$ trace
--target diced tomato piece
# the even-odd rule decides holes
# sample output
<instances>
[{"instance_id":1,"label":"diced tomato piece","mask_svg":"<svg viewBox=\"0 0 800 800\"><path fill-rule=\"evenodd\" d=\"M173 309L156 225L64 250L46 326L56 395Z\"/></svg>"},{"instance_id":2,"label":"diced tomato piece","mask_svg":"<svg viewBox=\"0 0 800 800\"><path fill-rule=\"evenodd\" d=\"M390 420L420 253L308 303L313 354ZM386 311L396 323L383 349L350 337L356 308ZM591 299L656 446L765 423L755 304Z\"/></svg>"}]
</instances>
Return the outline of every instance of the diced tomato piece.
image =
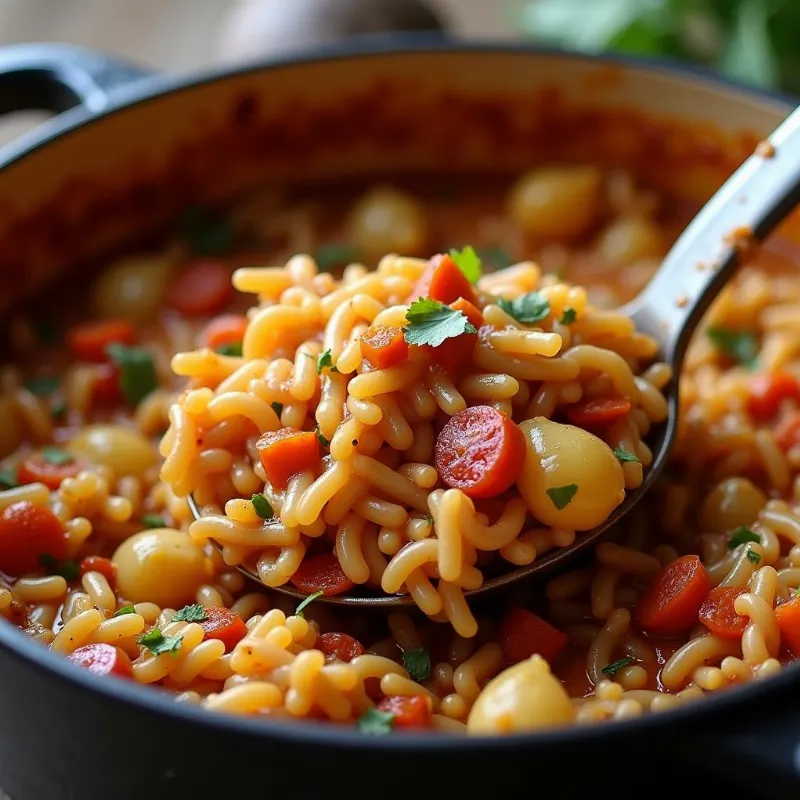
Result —
<instances>
[{"instance_id":1,"label":"diced tomato piece","mask_svg":"<svg viewBox=\"0 0 800 800\"><path fill-rule=\"evenodd\" d=\"M94 375L94 381L92 385L92 406L106 408L119 404L123 399L123 394L120 383L120 372L118 366L112 363L97 364Z\"/></svg>"},{"instance_id":2,"label":"diced tomato piece","mask_svg":"<svg viewBox=\"0 0 800 800\"><path fill-rule=\"evenodd\" d=\"M448 254L439 254L430 259L428 265L415 286L408 301L413 302L421 297L435 300L447 304L451 303L461 297L474 304L476 300L474 291L470 282Z\"/></svg>"},{"instance_id":3,"label":"diced tomato piece","mask_svg":"<svg viewBox=\"0 0 800 800\"><path fill-rule=\"evenodd\" d=\"M209 260L202 260L190 264L178 273L169 288L167 295L169 304L186 317L213 315L223 310L233 296L230 270L217 261Z\"/></svg>"},{"instance_id":4,"label":"diced tomato piece","mask_svg":"<svg viewBox=\"0 0 800 800\"><path fill-rule=\"evenodd\" d=\"M712 586L708 573L697 555L687 555L670 562L658 573L641 598L637 610L638 619L645 631L662 636L672 636L684 633L697 623L700 609Z\"/></svg>"},{"instance_id":5,"label":"diced tomato piece","mask_svg":"<svg viewBox=\"0 0 800 800\"><path fill-rule=\"evenodd\" d=\"M449 307L456 311L461 311L475 329L475 333L463 333L458 336L449 338L436 347L428 345L423 345L423 349L429 354L433 362L443 371L449 375L455 375L460 367L471 359L478 341L478 331L483 325L483 316L480 310L462 297L451 303Z\"/></svg>"},{"instance_id":6,"label":"diced tomato piece","mask_svg":"<svg viewBox=\"0 0 800 800\"><path fill-rule=\"evenodd\" d=\"M74 477L81 471L82 466L78 461L73 459L63 463L53 463L47 460L42 453L36 452L21 461L17 470L17 479L20 484L24 485L32 483L42 483L52 490L57 490L64 479Z\"/></svg>"},{"instance_id":7,"label":"diced tomato piece","mask_svg":"<svg viewBox=\"0 0 800 800\"><path fill-rule=\"evenodd\" d=\"M247 635L247 629L245 623L237 613L228 608L212 606L205 608L206 619L199 623L204 631L204 639L217 639L224 643L226 652L231 652L236 645Z\"/></svg>"},{"instance_id":8,"label":"diced tomato piece","mask_svg":"<svg viewBox=\"0 0 800 800\"><path fill-rule=\"evenodd\" d=\"M393 725L395 729L416 729L429 727L431 722L431 713L427 698L420 696L386 696L377 706L379 710L390 713L394 715Z\"/></svg>"},{"instance_id":9,"label":"diced tomato piece","mask_svg":"<svg viewBox=\"0 0 800 800\"><path fill-rule=\"evenodd\" d=\"M131 322L126 319L103 319L82 324L69 331L67 335L68 344L77 357L85 361L104 362L108 359L106 351L109 345L113 344L134 345L136 338L135 330Z\"/></svg>"},{"instance_id":10,"label":"diced tomato piece","mask_svg":"<svg viewBox=\"0 0 800 800\"><path fill-rule=\"evenodd\" d=\"M242 342L249 322L245 316L236 314L223 314L211 320L203 330L199 337L200 346L214 349L233 344L238 344Z\"/></svg>"},{"instance_id":11,"label":"diced tomato piece","mask_svg":"<svg viewBox=\"0 0 800 800\"><path fill-rule=\"evenodd\" d=\"M734 606L736 598L745 591L732 587L715 587L708 594L699 611L699 621L713 633L721 637L731 639L739 639L744 632L748 622L748 618L737 614Z\"/></svg>"},{"instance_id":12,"label":"diced tomato piece","mask_svg":"<svg viewBox=\"0 0 800 800\"><path fill-rule=\"evenodd\" d=\"M362 357L373 369L384 369L401 364L408 359L409 348L404 338L404 329L397 326L384 326L380 325L369 327L361 337L360 344Z\"/></svg>"},{"instance_id":13,"label":"diced tomato piece","mask_svg":"<svg viewBox=\"0 0 800 800\"><path fill-rule=\"evenodd\" d=\"M520 429L507 415L489 406L474 406L460 412L451 418L440 432L435 445L435 465L440 478L448 487L460 489L472 498L486 498L500 494L510 487L518 477L524 464L525 450L524 435Z\"/></svg>"},{"instance_id":14,"label":"diced tomato piece","mask_svg":"<svg viewBox=\"0 0 800 800\"><path fill-rule=\"evenodd\" d=\"M311 594L322 591L324 596L335 596L349 591L355 585L344 573L337 557L334 553L323 553L303 560L299 568L291 578L292 583L304 592Z\"/></svg>"},{"instance_id":15,"label":"diced tomato piece","mask_svg":"<svg viewBox=\"0 0 800 800\"><path fill-rule=\"evenodd\" d=\"M627 399L615 397L607 398L596 398L565 406L563 410L569 421L574 425L583 428L590 428L608 425L625 418L631 410L633 404Z\"/></svg>"},{"instance_id":16,"label":"diced tomato piece","mask_svg":"<svg viewBox=\"0 0 800 800\"><path fill-rule=\"evenodd\" d=\"M773 430L773 436L777 444L782 450L787 451L799 445L800 445L800 411L794 409L778 420Z\"/></svg>"},{"instance_id":17,"label":"diced tomato piece","mask_svg":"<svg viewBox=\"0 0 800 800\"><path fill-rule=\"evenodd\" d=\"M47 507L36 505L28 501L20 501L4 509L0 515L0 570L12 576L16 576L39 571L42 565L42 557L50 557L62 562L66 556L67 544L63 523Z\"/></svg>"},{"instance_id":18,"label":"diced tomato piece","mask_svg":"<svg viewBox=\"0 0 800 800\"><path fill-rule=\"evenodd\" d=\"M79 572L81 576L93 571L98 572L104 576L113 590L116 586L116 566L110 559L98 556L88 556L81 561L79 567Z\"/></svg>"},{"instance_id":19,"label":"diced tomato piece","mask_svg":"<svg viewBox=\"0 0 800 800\"><path fill-rule=\"evenodd\" d=\"M514 664L527 659L534 654L539 654L552 665L558 658L566 646L568 638L566 634L550 625L547 621L532 612L520 607L513 607L507 612L500 625L498 641L502 648L507 664Z\"/></svg>"},{"instance_id":20,"label":"diced tomato piece","mask_svg":"<svg viewBox=\"0 0 800 800\"><path fill-rule=\"evenodd\" d=\"M784 401L789 400L800 401L800 385L795 377L787 373L779 371L756 376L750 383L750 395L748 401L748 409L751 415L758 421L766 421L775 417Z\"/></svg>"},{"instance_id":21,"label":"diced tomato piece","mask_svg":"<svg viewBox=\"0 0 800 800\"><path fill-rule=\"evenodd\" d=\"M319 469L320 451L319 439L314 431L302 431L291 428L284 428L279 430L264 433L256 443L262 465L273 488L280 490L284 489L289 479L299 472Z\"/></svg>"},{"instance_id":22,"label":"diced tomato piece","mask_svg":"<svg viewBox=\"0 0 800 800\"><path fill-rule=\"evenodd\" d=\"M131 679L134 675L131 661L127 654L120 649L109 644L99 644L91 644L80 647L67 656L68 660L97 675L112 675L122 678Z\"/></svg>"},{"instance_id":23,"label":"diced tomato piece","mask_svg":"<svg viewBox=\"0 0 800 800\"><path fill-rule=\"evenodd\" d=\"M800 657L800 595L795 594L791 599L777 606L774 611L775 620L780 631L782 644L786 646L795 657Z\"/></svg>"},{"instance_id":24,"label":"diced tomato piece","mask_svg":"<svg viewBox=\"0 0 800 800\"><path fill-rule=\"evenodd\" d=\"M358 656L364 655L367 652L358 640L344 633L334 632L318 635L316 643L316 648L320 650L328 657L334 657L340 660L348 663Z\"/></svg>"}]
</instances>

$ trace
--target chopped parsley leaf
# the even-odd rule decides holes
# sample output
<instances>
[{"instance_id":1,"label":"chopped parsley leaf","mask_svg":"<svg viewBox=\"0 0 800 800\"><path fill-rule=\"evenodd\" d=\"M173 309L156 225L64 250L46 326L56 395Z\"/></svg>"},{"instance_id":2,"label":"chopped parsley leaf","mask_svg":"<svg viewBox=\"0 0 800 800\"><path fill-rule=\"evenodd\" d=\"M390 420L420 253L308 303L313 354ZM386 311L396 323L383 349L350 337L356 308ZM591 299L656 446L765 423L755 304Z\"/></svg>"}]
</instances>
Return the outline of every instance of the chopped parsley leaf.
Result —
<instances>
[{"instance_id":1,"label":"chopped parsley leaf","mask_svg":"<svg viewBox=\"0 0 800 800\"><path fill-rule=\"evenodd\" d=\"M338 369L334 366L330 348L319 356L316 369L318 375L321 375L324 368L329 368L331 372L338 372Z\"/></svg>"},{"instance_id":2,"label":"chopped parsley leaf","mask_svg":"<svg viewBox=\"0 0 800 800\"><path fill-rule=\"evenodd\" d=\"M359 261L359 255L357 249L353 246L341 243L331 243L320 246L313 256L320 271L329 271L339 266L343 266Z\"/></svg>"},{"instance_id":3,"label":"chopped parsley leaf","mask_svg":"<svg viewBox=\"0 0 800 800\"><path fill-rule=\"evenodd\" d=\"M512 260L507 251L498 246L496 247L486 248L479 251L480 262L489 264L496 269L502 269L510 265Z\"/></svg>"},{"instance_id":4,"label":"chopped parsley leaf","mask_svg":"<svg viewBox=\"0 0 800 800\"><path fill-rule=\"evenodd\" d=\"M634 454L619 447L613 449L613 454L617 457L619 461L623 463L628 462L633 462L640 463L640 459Z\"/></svg>"},{"instance_id":5,"label":"chopped parsley leaf","mask_svg":"<svg viewBox=\"0 0 800 800\"><path fill-rule=\"evenodd\" d=\"M133 407L137 406L142 399L158 388L158 379L152 355L146 349L139 347L129 347L120 343L112 343L106 348L106 352L110 358L120 369L120 386L128 403Z\"/></svg>"},{"instance_id":6,"label":"chopped parsley leaf","mask_svg":"<svg viewBox=\"0 0 800 800\"><path fill-rule=\"evenodd\" d=\"M460 251L454 248L450 249L449 254L453 261L459 269L470 282L474 284L479 280L482 274L482 264L480 258L472 246L467 245Z\"/></svg>"},{"instance_id":7,"label":"chopped parsley leaf","mask_svg":"<svg viewBox=\"0 0 800 800\"><path fill-rule=\"evenodd\" d=\"M43 377L33 378L24 382L24 387L38 397L46 397L54 393L58 387L60 382L58 377L54 376L41 376Z\"/></svg>"},{"instance_id":8,"label":"chopped parsley leaf","mask_svg":"<svg viewBox=\"0 0 800 800\"><path fill-rule=\"evenodd\" d=\"M423 517L423 518L428 524L432 526L435 524L433 515L432 514L428 514Z\"/></svg>"},{"instance_id":9,"label":"chopped parsley leaf","mask_svg":"<svg viewBox=\"0 0 800 800\"><path fill-rule=\"evenodd\" d=\"M154 655L160 655L165 653L169 653L176 657L183 640L183 636L164 636L158 627L155 627L138 638L138 643L146 648Z\"/></svg>"},{"instance_id":10,"label":"chopped parsley leaf","mask_svg":"<svg viewBox=\"0 0 800 800\"><path fill-rule=\"evenodd\" d=\"M252 495L251 501L258 516L264 519L271 519L274 515L273 509L270 503L263 493L256 493Z\"/></svg>"},{"instance_id":11,"label":"chopped parsley leaf","mask_svg":"<svg viewBox=\"0 0 800 800\"><path fill-rule=\"evenodd\" d=\"M404 338L407 343L413 345L426 345L437 347L448 339L457 337L465 333L477 333L476 329L469 321L462 311L450 309L446 305L434 300L420 298L411 304L406 314L406 318L409 324L404 331Z\"/></svg>"},{"instance_id":12,"label":"chopped parsley leaf","mask_svg":"<svg viewBox=\"0 0 800 800\"><path fill-rule=\"evenodd\" d=\"M544 320L550 313L549 301L539 292L533 291L512 300L498 298L497 305L517 321L524 324L532 324Z\"/></svg>"},{"instance_id":13,"label":"chopped parsley leaf","mask_svg":"<svg viewBox=\"0 0 800 800\"><path fill-rule=\"evenodd\" d=\"M431 660L430 655L424 647L419 647L403 651L402 656L403 665L413 680L421 683L429 679L431 672Z\"/></svg>"},{"instance_id":14,"label":"chopped parsley leaf","mask_svg":"<svg viewBox=\"0 0 800 800\"><path fill-rule=\"evenodd\" d=\"M570 484L562 486L555 487L545 490L556 508L560 510L564 508L571 502L579 488L577 484Z\"/></svg>"},{"instance_id":15,"label":"chopped parsley leaf","mask_svg":"<svg viewBox=\"0 0 800 800\"><path fill-rule=\"evenodd\" d=\"M161 528L165 526L165 521L162 515L154 514L145 514L141 516L141 522L145 527L149 529Z\"/></svg>"},{"instance_id":16,"label":"chopped parsley leaf","mask_svg":"<svg viewBox=\"0 0 800 800\"><path fill-rule=\"evenodd\" d=\"M757 552L752 550L748 550L746 557L751 563L756 564L760 563L762 556Z\"/></svg>"},{"instance_id":17,"label":"chopped parsley leaf","mask_svg":"<svg viewBox=\"0 0 800 800\"><path fill-rule=\"evenodd\" d=\"M198 206L190 206L184 210L179 222L179 227L181 235L190 249L194 254L204 256L221 255L229 251L233 243L234 237L234 231L229 221L211 209Z\"/></svg>"},{"instance_id":18,"label":"chopped parsley leaf","mask_svg":"<svg viewBox=\"0 0 800 800\"><path fill-rule=\"evenodd\" d=\"M184 621L192 623L197 623L205 621L209 618L205 607L200 604L189 604L177 611L171 621Z\"/></svg>"},{"instance_id":19,"label":"chopped parsley leaf","mask_svg":"<svg viewBox=\"0 0 800 800\"><path fill-rule=\"evenodd\" d=\"M315 432L318 439L322 447L327 449L330 445L330 441L324 436L320 429L318 423L315 427Z\"/></svg>"},{"instance_id":20,"label":"chopped parsley leaf","mask_svg":"<svg viewBox=\"0 0 800 800\"><path fill-rule=\"evenodd\" d=\"M242 342L229 342L214 349L219 355L242 357Z\"/></svg>"},{"instance_id":21,"label":"chopped parsley leaf","mask_svg":"<svg viewBox=\"0 0 800 800\"><path fill-rule=\"evenodd\" d=\"M59 397L53 401L50 407L50 413L55 418L60 418L66 413L67 405L65 398Z\"/></svg>"},{"instance_id":22,"label":"chopped parsley leaf","mask_svg":"<svg viewBox=\"0 0 800 800\"><path fill-rule=\"evenodd\" d=\"M124 606L117 610L112 616L117 617L135 613L135 608L132 604L127 606Z\"/></svg>"},{"instance_id":23,"label":"chopped parsley leaf","mask_svg":"<svg viewBox=\"0 0 800 800\"><path fill-rule=\"evenodd\" d=\"M720 327L711 327L706 332L709 339L718 350L730 358L746 367L751 368L755 366L758 353L758 340L752 332L746 331L736 331Z\"/></svg>"},{"instance_id":24,"label":"chopped parsley leaf","mask_svg":"<svg viewBox=\"0 0 800 800\"><path fill-rule=\"evenodd\" d=\"M18 482L17 471L15 467L10 467L0 471L0 489L4 490L14 488L18 486Z\"/></svg>"},{"instance_id":25,"label":"chopped parsley leaf","mask_svg":"<svg viewBox=\"0 0 800 800\"><path fill-rule=\"evenodd\" d=\"M568 307L563 310L563 313L559 323L566 325L572 324L576 320L577 314L576 309Z\"/></svg>"},{"instance_id":26,"label":"chopped parsley leaf","mask_svg":"<svg viewBox=\"0 0 800 800\"><path fill-rule=\"evenodd\" d=\"M47 553L42 553L39 557L39 561L47 573L51 575L59 575L68 581L76 580L80 573L79 565L74 561L66 561L62 562L58 559Z\"/></svg>"},{"instance_id":27,"label":"chopped parsley leaf","mask_svg":"<svg viewBox=\"0 0 800 800\"><path fill-rule=\"evenodd\" d=\"M732 550L739 546L748 542L760 543L761 539L760 536L745 526L739 526L732 534L727 547Z\"/></svg>"},{"instance_id":28,"label":"chopped parsley leaf","mask_svg":"<svg viewBox=\"0 0 800 800\"><path fill-rule=\"evenodd\" d=\"M296 609L295 614L297 616L304 617L303 611L315 600L325 593L321 590L309 595L300 602Z\"/></svg>"},{"instance_id":29,"label":"chopped parsley leaf","mask_svg":"<svg viewBox=\"0 0 800 800\"><path fill-rule=\"evenodd\" d=\"M359 732L368 735L385 735L391 733L394 723L394 714L382 711L376 708L370 708L357 720L357 728Z\"/></svg>"},{"instance_id":30,"label":"chopped parsley leaf","mask_svg":"<svg viewBox=\"0 0 800 800\"><path fill-rule=\"evenodd\" d=\"M72 455L57 447L48 445L41 448L41 453L44 460L49 463L55 466L62 466L73 462L74 460Z\"/></svg>"},{"instance_id":31,"label":"chopped parsley leaf","mask_svg":"<svg viewBox=\"0 0 800 800\"><path fill-rule=\"evenodd\" d=\"M629 657L624 657L609 664L601 669L601 672L612 677L621 669L633 663L633 659Z\"/></svg>"},{"instance_id":32,"label":"chopped parsley leaf","mask_svg":"<svg viewBox=\"0 0 800 800\"><path fill-rule=\"evenodd\" d=\"M280 418L283 408L283 404L276 402L271 403L271 407L278 417Z\"/></svg>"}]
</instances>

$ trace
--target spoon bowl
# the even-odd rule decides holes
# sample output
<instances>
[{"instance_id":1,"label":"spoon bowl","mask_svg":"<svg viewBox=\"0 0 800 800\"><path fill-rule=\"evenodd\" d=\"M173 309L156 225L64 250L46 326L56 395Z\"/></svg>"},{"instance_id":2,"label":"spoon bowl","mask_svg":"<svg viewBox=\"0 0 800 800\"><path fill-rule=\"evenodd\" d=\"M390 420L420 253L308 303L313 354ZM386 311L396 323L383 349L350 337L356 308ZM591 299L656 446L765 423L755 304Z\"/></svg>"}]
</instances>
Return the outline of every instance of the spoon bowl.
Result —
<instances>
[{"instance_id":1,"label":"spoon bowl","mask_svg":"<svg viewBox=\"0 0 800 800\"><path fill-rule=\"evenodd\" d=\"M679 406L679 376L688 342L709 306L733 275L741 260L753 246L762 241L800 202L800 112L799 108L743 163L684 230L645 289L620 311L635 323L637 331L650 336L659 343L658 359L671 367L672 379L664 389L668 407L668 419L653 430L646 441L654 456L638 489L627 493L624 500L601 525L581 534L572 545L547 553L530 564L490 578L478 589L464 592L466 597L475 597L550 571L566 563L591 546L634 507L654 484L665 466L677 433ZM378 607L414 606L411 595L380 595L364 593L319 598L319 602L343 606ZM271 589L299 600L306 599L307 594L288 584ZM256 571L242 564L237 568L249 578L263 585ZM201 511L191 494L188 500L192 515L199 520Z\"/></svg>"}]
</instances>

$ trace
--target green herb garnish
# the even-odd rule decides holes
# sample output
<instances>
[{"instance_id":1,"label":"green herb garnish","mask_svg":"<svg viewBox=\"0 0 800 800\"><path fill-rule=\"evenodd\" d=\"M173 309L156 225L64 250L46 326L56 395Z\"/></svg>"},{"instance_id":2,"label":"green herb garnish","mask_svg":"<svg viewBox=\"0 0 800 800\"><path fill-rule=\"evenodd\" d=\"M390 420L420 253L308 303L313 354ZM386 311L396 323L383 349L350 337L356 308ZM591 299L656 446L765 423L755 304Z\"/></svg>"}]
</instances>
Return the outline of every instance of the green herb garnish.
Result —
<instances>
[{"instance_id":1,"label":"green herb garnish","mask_svg":"<svg viewBox=\"0 0 800 800\"><path fill-rule=\"evenodd\" d=\"M550 313L549 301L538 292L534 291L512 300L500 297L496 304L517 321L524 324L532 324L544 320Z\"/></svg>"},{"instance_id":2,"label":"green herb garnish","mask_svg":"<svg viewBox=\"0 0 800 800\"><path fill-rule=\"evenodd\" d=\"M315 427L315 432L318 439L322 447L326 449L330 447L330 441L323 434L320 429L318 423Z\"/></svg>"},{"instance_id":3,"label":"green herb garnish","mask_svg":"<svg viewBox=\"0 0 800 800\"><path fill-rule=\"evenodd\" d=\"M546 492L557 509L560 510L564 508L571 502L579 488L577 484L569 484L563 486L547 489Z\"/></svg>"},{"instance_id":4,"label":"green herb garnish","mask_svg":"<svg viewBox=\"0 0 800 800\"><path fill-rule=\"evenodd\" d=\"M561 324L568 325L574 323L576 319L577 313L575 309L570 307L566 307L563 311L560 321Z\"/></svg>"},{"instance_id":5,"label":"green herb garnish","mask_svg":"<svg viewBox=\"0 0 800 800\"><path fill-rule=\"evenodd\" d=\"M633 659L629 657L624 657L609 664L601 669L601 672L610 676L614 676L621 669L633 663Z\"/></svg>"},{"instance_id":6,"label":"green herb garnish","mask_svg":"<svg viewBox=\"0 0 800 800\"><path fill-rule=\"evenodd\" d=\"M438 301L421 298L412 303L406 314L406 318L409 324L404 331L404 339L408 344L417 345L428 345L432 347L438 347L448 339L457 337L465 333L477 333L476 329L461 311L451 309Z\"/></svg>"},{"instance_id":7,"label":"green herb garnish","mask_svg":"<svg viewBox=\"0 0 800 800\"><path fill-rule=\"evenodd\" d=\"M39 560L42 566L49 575L59 575L68 581L72 581L78 578L80 571L79 565L74 561L62 561L49 554L44 553L39 555Z\"/></svg>"},{"instance_id":8,"label":"green herb garnish","mask_svg":"<svg viewBox=\"0 0 800 800\"><path fill-rule=\"evenodd\" d=\"M251 501L258 516L264 519L271 519L274 515L273 509L270 503L263 493L256 493L252 495Z\"/></svg>"},{"instance_id":9,"label":"green herb garnish","mask_svg":"<svg viewBox=\"0 0 800 800\"><path fill-rule=\"evenodd\" d=\"M19 485L18 480L16 467L10 467L0 471L0 489L5 490L14 488Z\"/></svg>"},{"instance_id":10,"label":"green herb garnish","mask_svg":"<svg viewBox=\"0 0 800 800\"><path fill-rule=\"evenodd\" d=\"M50 413L55 418L60 418L66 413L67 407L66 398L60 397L53 401L50 407Z\"/></svg>"},{"instance_id":11,"label":"green herb garnish","mask_svg":"<svg viewBox=\"0 0 800 800\"><path fill-rule=\"evenodd\" d=\"M309 595L304 599L300 603L296 608L295 615L302 617L304 616L303 611L315 600L324 594L324 592L320 590Z\"/></svg>"},{"instance_id":12,"label":"green herb garnish","mask_svg":"<svg viewBox=\"0 0 800 800\"><path fill-rule=\"evenodd\" d=\"M176 657L183 640L183 636L164 636L158 627L155 627L138 638L138 643L143 646L155 655L160 655L165 653L169 653Z\"/></svg>"},{"instance_id":13,"label":"green herb garnish","mask_svg":"<svg viewBox=\"0 0 800 800\"><path fill-rule=\"evenodd\" d=\"M511 258L505 249L499 246L479 250L478 254L482 263L488 264L497 269L505 268L511 264Z\"/></svg>"},{"instance_id":14,"label":"green herb garnish","mask_svg":"<svg viewBox=\"0 0 800 800\"><path fill-rule=\"evenodd\" d=\"M221 255L229 251L233 243L234 237L234 231L229 221L215 211L198 206L187 207L180 219L179 225L180 233L191 251L195 254L204 256Z\"/></svg>"},{"instance_id":15,"label":"green herb garnish","mask_svg":"<svg viewBox=\"0 0 800 800\"><path fill-rule=\"evenodd\" d=\"M172 619L173 622L178 621L183 621L191 623L199 623L208 620L209 617L205 607L200 604L190 604L185 606L176 612Z\"/></svg>"},{"instance_id":16,"label":"green herb garnish","mask_svg":"<svg viewBox=\"0 0 800 800\"><path fill-rule=\"evenodd\" d=\"M413 680L421 683L429 679L431 672L431 660L430 655L424 647L419 647L403 651L402 656L403 665Z\"/></svg>"},{"instance_id":17,"label":"green herb garnish","mask_svg":"<svg viewBox=\"0 0 800 800\"><path fill-rule=\"evenodd\" d=\"M215 350L219 355L241 357L242 355L242 342L231 342L218 346Z\"/></svg>"},{"instance_id":18,"label":"green herb garnish","mask_svg":"<svg viewBox=\"0 0 800 800\"><path fill-rule=\"evenodd\" d=\"M434 518L432 514L426 514L423 518L431 527L435 524Z\"/></svg>"},{"instance_id":19,"label":"green herb garnish","mask_svg":"<svg viewBox=\"0 0 800 800\"><path fill-rule=\"evenodd\" d=\"M55 466L61 466L72 463L74 460L73 456L60 448L48 445L41 448L41 453L44 460L49 463Z\"/></svg>"},{"instance_id":20,"label":"green herb garnish","mask_svg":"<svg viewBox=\"0 0 800 800\"><path fill-rule=\"evenodd\" d=\"M718 350L730 358L748 368L752 368L755 364L758 353L758 340L752 332L744 331L735 331L719 327L711 327L706 332L709 339Z\"/></svg>"},{"instance_id":21,"label":"green herb garnish","mask_svg":"<svg viewBox=\"0 0 800 800\"><path fill-rule=\"evenodd\" d=\"M467 245L460 251L454 248L449 250L449 255L458 268L471 283L475 285L482 275L482 264L480 258L472 246Z\"/></svg>"},{"instance_id":22,"label":"green herb garnish","mask_svg":"<svg viewBox=\"0 0 800 800\"><path fill-rule=\"evenodd\" d=\"M319 356L317 363L316 370L318 375L321 375L322 371L326 368L330 369L331 372L338 372L337 366L334 366L330 348Z\"/></svg>"},{"instance_id":23,"label":"green herb garnish","mask_svg":"<svg viewBox=\"0 0 800 800\"><path fill-rule=\"evenodd\" d=\"M350 245L338 243L331 243L319 247L314 256L314 259L320 271L330 271L336 267L350 264L359 261L359 255L357 249Z\"/></svg>"},{"instance_id":24,"label":"green herb garnish","mask_svg":"<svg viewBox=\"0 0 800 800\"><path fill-rule=\"evenodd\" d=\"M143 399L158 387L158 379L152 355L146 349L139 347L131 347L118 343L113 343L106 348L106 352L111 359L120 369L120 385L127 401L130 405L135 407Z\"/></svg>"},{"instance_id":25,"label":"green herb garnish","mask_svg":"<svg viewBox=\"0 0 800 800\"><path fill-rule=\"evenodd\" d=\"M394 723L394 714L382 711L376 708L370 708L357 720L357 728L359 732L368 735L385 735L391 733Z\"/></svg>"},{"instance_id":26,"label":"green herb garnish","mask_svg":"<svg viewBox=\"0 0 800 800\"><path fill-rule=\"evenodd\" d=\"M751 550L747 550L746 557L751 563L756 564L760 563L762 556L758 552Z\"/></svg>"},{"instance_id":27,"label":"green herb garnish","mask_svg":"<svg viewBox=\"0 0 800 800\"><path fill-rule=\"evenodd\" d=\"M60 382L58 377L53 376L41 376L43 377L33 378L26 381L23 386L35 395L39 397L46 397L54 393L58 387Z\"/></svg>"},{"instance_id":28,"label":"green herb garnish","mask_svg":"<svg viewBox=\"0 0 800 800\"><path fill-rule=\"evenodd\" d=\"M132 604L127 606L124 606L117 610L112 616L117 617L135 613L135 608Z\"/></svg>"},{"instance_id":29,"label":"green herb garnish","mask_svg":"<svg viewBox=\"0 0 800 800\"><path fill-rule=\"evenodd\" d=\"M613 454L617 457L619 461L623 463L628 462L635 462L640 463L640 459L634 454L619 447L613 449Z\"/></svg>"},{"instance_id":30,"label":"green herb garnish","mask_svg":"<svg viewBox=\"0 0 800 800\"><path fill-rule=\"evenodd\" d=\"M150 529L161 528L165 526L165 521L163 516L156 514L145 514L141 516L141 522L146 528Z\"/></svg>"},{"instance_id":31,"label":"green herb garnish","mask_svg":"<svg viewBox=\"0 0 800 800\"><path fill-rule=\"evenodd\" d=\"M741 545L750 542L760 543L761 539L760 536L745 526L739 526L732 534L727 547L732 550Z\"/></svg>"},{"instance_id":32,"label":"green herb garnish","mask_svg":"<svg viewBox=\"0 0 800 800\"><path fill-rule=\"evenodd\" d=\"M283 408L283 404L276 402L271 403L271 407L278 417L280 418Z\"/></svg>"}]
</instances>

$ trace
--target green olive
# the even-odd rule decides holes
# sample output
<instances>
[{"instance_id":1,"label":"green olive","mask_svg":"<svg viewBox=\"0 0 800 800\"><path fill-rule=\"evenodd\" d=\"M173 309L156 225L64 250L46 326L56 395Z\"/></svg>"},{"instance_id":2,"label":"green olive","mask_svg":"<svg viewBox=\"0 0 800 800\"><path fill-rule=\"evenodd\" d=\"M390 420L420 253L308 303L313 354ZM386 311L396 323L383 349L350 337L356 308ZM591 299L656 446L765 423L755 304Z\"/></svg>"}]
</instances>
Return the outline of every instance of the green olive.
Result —
<instances>
[{"instance_id":1,"label":"green olive","mask_svg":"<svg viewBox=\"0 0 800 800\"><path fill-rule=\"evenodd\" d=\"M366 193L351 209L346 225L348 241L368 264L373 265L386 253L415 256L426 254L429 235L426 217L420 204L411 196L390 187L380 186Z\"/></svg>"},{"instance_id":2,"label":"green olive","mask_svg":"<svg viewBox=\"0 0 800 800\"><path fill-rule=\"evenodd\" d=\"M92 301L96 313L103 317L123 317L138 321L150 319L156 314L162 305L166 285L175 262L172 256L143 254L138 256L127 257L118 261L105 270L96 280L92 288Z\"/></svg>"},{"instance_id":3,"label":"green olive","mask_svg":"<svg viewBox=\"0 0 800 800\"><path fill-rule=\"evenodd\" d=\"M526 233L540 239L549 240L575 239L588 233L598 220L602 185L602 176L599 170L590 166L563 166L533 170L523 175L511 188L508 199L509 213L514 222Z\"/></svg>"},{"instance_id":4,"label":"green olive","mask_svg":"<svg viewBox=\"0 0 800 800\"><path fill-rule=\"evenodd\" d=\"M117 478L124 476L141 477L146 470L157 463L158 457L156 446L138 432L118 425L108 424L95 424L83 428L68 444L69 451L84 458L91 464L109 467Z\"/></svg>"},{"instance_id":5,"label":"green olive","mask_svg":"<svg viewBox=\"0 0 800 800\"><path fill-rule=\"evenodd\" d=\"M121 596L131 602L153 602L162 607L178 608L194 600L198 588L207 578L206 560L203 551L188 534L171 528L161 528L141 532L130 537L118 547L111 560L116 567L118 589Z\"/></svg>"},{"instance_id":6,"label":"green olive","mask_svg":"<svg viewBox=\"0 0 800 800\"><path fill-rule=\"evenodd\" d=\"M517 482L518 489L534 517L542 523L559 529L580 531L589 530L603 523L625 497L625 482L622 467L609 446L596 436L581 428L555 422L543 417L536 417L520 423L526 442L526 454L523 470Z\"/></svg>"}]
</instances>

